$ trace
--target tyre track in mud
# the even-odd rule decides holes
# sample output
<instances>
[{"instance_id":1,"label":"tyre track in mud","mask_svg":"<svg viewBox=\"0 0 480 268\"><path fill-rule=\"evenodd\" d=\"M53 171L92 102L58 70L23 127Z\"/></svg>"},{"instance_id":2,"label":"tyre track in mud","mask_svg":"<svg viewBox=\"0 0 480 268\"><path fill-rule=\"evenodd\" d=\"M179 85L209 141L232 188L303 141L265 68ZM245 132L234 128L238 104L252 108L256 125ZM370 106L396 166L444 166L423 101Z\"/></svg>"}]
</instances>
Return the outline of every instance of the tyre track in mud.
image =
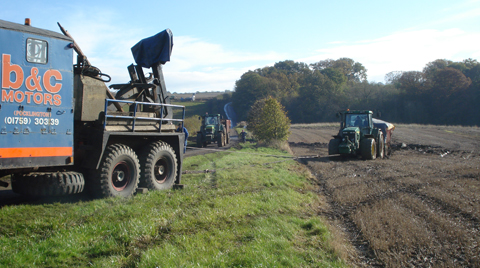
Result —
<instances>
[{"instance_id":1,"label":"tyre track in mud","mask_svg":"<svg viewBox=\"0 0 480 268\"><path fill-rule=\"evenodd\" d=\"M318 159L304 159L300 161L308 167L316 178L319 186L319 194L324 195L329 205L329 209L320 211L319 214L332 222L339 222L351 244L356 248L356 256L349 256L355 259L351 264L355 266L376 267L417 266L421 267L436 266L461 267L473 267L480 265L479 232L480 196L479 170L480 158L478 147L480 143L480 128L429 128L422 126L423 130L394 131L394 135L391 158L369 161L353 158L327 157L327 140L339 130L333 127L292 129L290 145L295 155L318 154ZM406 223L419 221L417 228L424 233L409 235L415 242L398 240L390 244L371 236L372 233L402 232L408 234L409 230L402 230L402 225L391 221L388 215L394 216L397 211L402 211ZM387 208L382 219L368 216L367 211L375 211L376 208ZM458 134L468 141L449 140L452 132ZM380 223L376 228L363 223L362 220ZM427 139L429 135L436 138ZM382 243L388 245L381 248ZM420 133L417 138L414 133ZM387 206L393 204L396 208ZM392 235L391 240L397 239ZM424 240L417 238L424 236Z\"/></svg>"}]
</instances>

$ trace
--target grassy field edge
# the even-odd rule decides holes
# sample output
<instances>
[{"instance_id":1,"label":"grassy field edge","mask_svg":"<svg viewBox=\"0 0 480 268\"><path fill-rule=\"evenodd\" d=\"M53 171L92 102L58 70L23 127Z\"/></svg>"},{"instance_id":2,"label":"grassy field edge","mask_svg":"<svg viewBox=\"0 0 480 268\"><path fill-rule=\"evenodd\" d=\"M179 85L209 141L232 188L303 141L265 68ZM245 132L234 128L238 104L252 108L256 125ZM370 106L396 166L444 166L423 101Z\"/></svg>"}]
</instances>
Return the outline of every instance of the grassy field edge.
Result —
<instances>
[{"instance_id":1,"label":"grassy field edge","mask_svg":"<svg viewBox=\"0 0 480 268\"><path fill-rule=\"evenodd\" d=\"M17 267L174 267L342 267L346 265L338 248L342 246L318 214L325 204L306 167L290 159L288 153L268 148L257 148L252 144L240 144L226 152L196 156L185 159L184 170L217 170L212 173L188 174L183 175L183 182L187 187L182 190L173 190L143 194L130 199L112 199L90 200L73 203L47 202L3 207L0 211L0 243L2 247L0 266Z\"/></svg>"}]
</instances>

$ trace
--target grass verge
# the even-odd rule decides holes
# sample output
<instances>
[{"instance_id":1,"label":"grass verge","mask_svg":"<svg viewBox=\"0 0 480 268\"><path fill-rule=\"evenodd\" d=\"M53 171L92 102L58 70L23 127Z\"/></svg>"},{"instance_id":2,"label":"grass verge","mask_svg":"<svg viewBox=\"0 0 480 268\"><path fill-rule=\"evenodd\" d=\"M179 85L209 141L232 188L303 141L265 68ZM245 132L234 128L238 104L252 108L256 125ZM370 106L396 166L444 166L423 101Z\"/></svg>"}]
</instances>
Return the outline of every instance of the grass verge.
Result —
<instances>
[{"instance_id":1,"label":"grass verge","mask_svg":"<svg viewBox=\"0 0 480 268\"><path fill-rule=\"evenodd\" d=\"M317 215L318 208L324 205L310 181L308 171L298 163L273 156L278 155L285 157L287 153L267 148L256 148L251 144L242 144L230 151L186 158L183 170L217 170L213 173L189 174L182 176L186 189L174 191L151 192L128 199L107 199L69 203L58 203L6 206L0 210L0 267L180 267L341 267L345 266L331 245L332 236Z\"/></svg>"}]
</instances>

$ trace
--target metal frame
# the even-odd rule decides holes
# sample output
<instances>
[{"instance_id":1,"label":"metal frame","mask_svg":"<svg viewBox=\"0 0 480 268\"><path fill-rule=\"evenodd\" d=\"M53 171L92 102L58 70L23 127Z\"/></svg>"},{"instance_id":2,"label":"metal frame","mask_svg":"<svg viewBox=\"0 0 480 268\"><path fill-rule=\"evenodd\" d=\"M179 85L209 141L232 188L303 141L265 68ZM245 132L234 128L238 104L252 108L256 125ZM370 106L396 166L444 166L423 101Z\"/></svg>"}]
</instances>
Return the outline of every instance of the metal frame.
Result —
<instances>
[{"instance_id":1,"label":"metal frame","mask_svg":"<svg viewBox=\"0 0 480 268\"><path fill-rule=\"evenodd\" d=\"M132 132L135 132L135 124L137 119L157 121L161 122L160 123L159 128L159 132L161 132L162 128L163 121L167 121L182 122L182 128L184 127L185 111L185 107L180 105L165 104L146 102L129 101L125 100L121 100L105 99L105 118L103 126L105 131L107 123L107 118L114 118L133 119ZM136 117L137 109L137 105L146 105L159 106L163 108L164 106L168 107L177 108L182 108L182 119L173 119L163 118L163 113L164 109L160 109L160 118L140 117ZM133 104L134 106L133 116L115 115L108 115L108 111L107 108L110 103L124 103Z\"/></svg>"}]
</instances>

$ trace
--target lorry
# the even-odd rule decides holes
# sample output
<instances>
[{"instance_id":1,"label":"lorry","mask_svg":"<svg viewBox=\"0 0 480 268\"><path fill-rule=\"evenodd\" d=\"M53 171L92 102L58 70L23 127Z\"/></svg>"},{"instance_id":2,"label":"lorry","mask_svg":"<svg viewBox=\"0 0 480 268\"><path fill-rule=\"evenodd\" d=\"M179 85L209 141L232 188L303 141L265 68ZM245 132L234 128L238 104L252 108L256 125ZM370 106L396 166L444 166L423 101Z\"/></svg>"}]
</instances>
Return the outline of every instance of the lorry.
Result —
<instances>
[{"instance_id":1,"label":"lorry","mask_svg":"<svg viewBox=\"0 0 480 268\"><path fill-rule=\"evenodd\" d=\"M109 85L111 92L106 85L111 78L90 63L70 34L59 24L62 33L33 27L27 18L24 25L0 20L0 74L1 88L0 111L0 178L10 174L12 190L21 194L39 196L51 196L81 193L85 188L95 197L129 197L136 193L139 187L155 190L181 187L181 172L183 157L184 133L176 132L175 124L184 122L185 106L171 105L167 95L162 69L162 65L169 61L173 43L172 32L167 29L151 37L141 40L131 49L136 63L126 67L131 79L129 83ZM172 109L180 109L184 112L181 118L174 118ZM153 71L148 78L144 73L144 68ZM73 50L77 55L75 65ZM4 181L1 186L8 186Z\"/></svg>"},{"instance_id":2,"label":"lorry","mask_svg":"<svg viewBox=\"0 0 480 268\"><path fill-rule=\"evenodd\" d=\"M328 147L328 155L334 155L339 154L342 156L360 156L365 159L371 160L384 157L390 142L391 132L394 128L393 124L387 122L372 118L374 112L366 110L357 110L353 111L347 110L337 114L341 119L339 134L333 136L334 138L330 140Z\"/></svg>"},{"instance_id":3,"label":"lorry","mask_svg":"<svg viewBox=\"0 0 480 268\"><path fill-rule=\"evenodd\" d=\"M200 129L197 133L196 141L197 147L201 148L206 146L211 143L216 142L218 147L222 147L230 143L230 135L231 121L227 119L223 119L220 114L210 115L208 113L198 118L203 121Z\"/></svg>"}]
</instances>

